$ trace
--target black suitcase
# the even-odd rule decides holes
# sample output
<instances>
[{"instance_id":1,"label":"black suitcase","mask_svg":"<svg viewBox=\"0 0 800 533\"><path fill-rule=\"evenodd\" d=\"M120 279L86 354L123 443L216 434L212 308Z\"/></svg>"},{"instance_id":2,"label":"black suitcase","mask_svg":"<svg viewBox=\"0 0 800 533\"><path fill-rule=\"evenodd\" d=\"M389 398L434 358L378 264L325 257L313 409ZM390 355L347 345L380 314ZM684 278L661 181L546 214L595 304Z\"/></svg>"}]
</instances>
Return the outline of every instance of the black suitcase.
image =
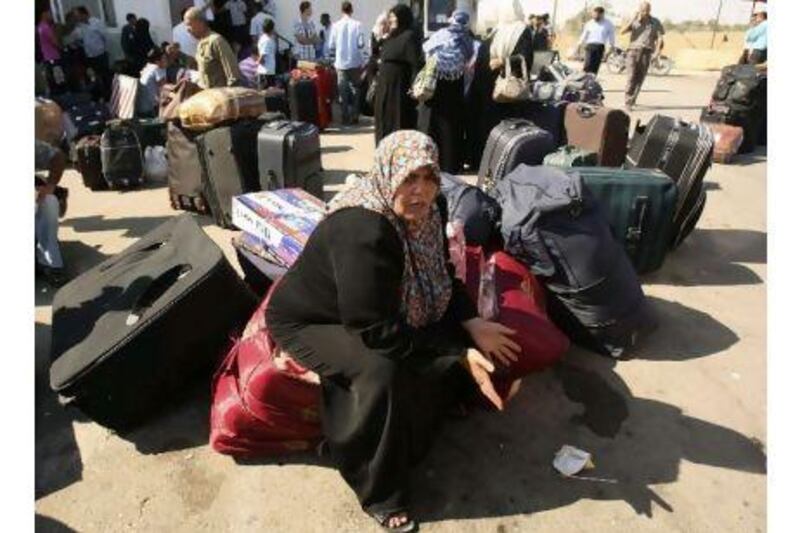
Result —
<instances>
[{"instance_id":1,"label":"black suitcase","mask_svg":"<svg viewBox=\"0 0 800 533\"><path fill-rule=\"evenodd\" d=\"M258 135L258 154L259 174L261 190L271 190L296 187L304 189L318 197L322 198L322 190L320 178L322 170L320 141L318 128L312 124L292 121L279 120L265 123Z\"/></svg>"},{"instance_id":2,"label":"black suitcase","mask_svg":"<svg viewBox=\"0 0 800 533\"><path fill-rule=\"evenodd\" d=\"M464 234L467 244L471 246L481 246L485 250L492 249L499 241L499 228L501 216L501 210L497 201L477 187L467 184L457 177L441 171L441 192L446 201L449 221L460 220L464 225Z\"/></svg>"},{"instance_id":3,"label":"black suitcase","mask_svg":"<svg viewBox=\"0 0 800 533\"><path fill-rule=\"evenodd\" d=\"M75 145L76 163L76 168L81 174L84 185L92 191L100 191L108 189L108 183L103 176L100 144L101 138L95 134L81 138Z\"/></svg>"},{"instance_id":4,"label":"black suitcase","mask_svg":"<svg viewBox=\"0 0 800 533\"><path fill-rule=\"evenodd\" d=\"M63 111L69 111L70 108L92 103L92 95L87 92L66 92L64 93L51 95L50 99L56 102L60 106Z\"/></svg>"},{"instance_id":5,"label":"black suitcase","mask_svg":"<svg viewBox=\"0 0 800 533\"><path fill-rule=\"evenodd\" d=\"M53 308L50 384L66 403L74 404L98 423L117 430L128 429L142 422L176 398L180 390L196 380L209 380L219 360L230 344L232 336L246 321L258 303L256 296L246 287L219 249L187 213L167 221L121 253L105 261L76 278L56 293Z\"/></svg>"},{"instance_id":6,"label":"black suitcase","mask_svg":"<svg viewBox=\"0 0 800 533\"><path fill-rule=\"evenodd\" d=\"M203 169L201 165L199 148L195 140L197 135L182 129L175 121L170 121L167 126L167 141L166 146L169 165L168 170L168 184L171 206L175 209L205 213L210 212L204 196L202 180Z\"/></svg>"},{"instance_id":7,"label":"black suitcase","mask_svg":"<svg viewBox=\"0 0 800 533\"><path fill-rule=\"evenodd\" d=\"M548 312L558 326L575 342L604 355L621 358L637 346L640 340L656 326L655 318L645 298L635 271L622 247L613 237L603 211L583 183L579 173L546 166L535 167L521 165L499 183L496 191L503 210L502 231L506 250L519 260L528 265L548 290Z\"/></svg>"},{"instance_id":8,"label":"black suitcase","mask_svg":"<svg viewBox=\"0 0 800 533\"><path fill-rule=\"evenodd\" d=\"M492 191L500 180L520 164L533 165L540 165L543 161L544 157L555 150L556 146L552 135L528 120L522 119L507 119L491 130L488 140L483 152L478 177L478 186L486 192Z\"/></svg>"},{"instance_id":9,"label":"black suitcase","mask_svg":"<svg viewBox=\"0 0 800 533\"><path fill-rule=\"evenodd\" d=\"M658 168L674 180L678 188L678 197L674 225L673 245L677 247L694 228L702 213L706 200L706 195L703 185L703 179L712 161L714 142L713 132L705 125L688 123L676 118L659 115L654 115L645 127L638 123L626 157L626 168Z\"/></svg>"},{"instance_id":10,"label":"black suitcase","mask_svg":"<svg viewBox=\"0 0 800 533\"><path fill-rule=\"evenodd\" d=\"M67 118L73 127L75 133L72 140L76 141L88 135L100 135L106 130L106 124L111 117L107 106L103 103L93 102L91 101L86 103L80 103L72 106L66 109ZM72 129L68 127L67 130Z\"/></svg>"},{"instance_id":11,"label":"black suitcase","mask_svg":"<svg viewBox=\"0 0 800 533\"><path fill-rule=\"evenodd\" d=\"M282 113L283 115L288 117L290 115L289 106L285 90L272 88L265 91L265 103L267 112L275 112Z\"/></svg>"},{"instance_id":12,"label":"black suitcase","mask_svg":"<svg viewBox=\"0 0 800 533\"><path fill-rule=\"evenodd\" d=\"M302 78L290 80L288 86L288 96L290 115L291 121L305 122L320 127L317 93L316 85L312 79Z\"/></svg>"},{"instance_id":13,"label":"black suitcase","mask_svg":"<svg viewBox=\"0 0 800 533\"><path fill-rule=\"evenodd\" d=\"M672 248L674 232L674 221L678 196L677 186L668 176L658 169L631 169L600 167L575 167L567 171L579 173L585 186L602 209L616 241L623 246L638 273L642 274L654 271L661 267L668 253Z\"/></svg>"},{"instance_id":14,"label":"black suitcase","mask_svg":"<svg viewBox=\"0 0 800 533\"><path fill-rule=\"evenodd\" d=\"M742 127L744 131L744 140L740 146L739 153L751 153L756 146L765 142L765 131L767 116L767 76L752 65L730 65L723 69L713 92L709 106L701 112L701 122L722 123Z\"/></svg>"},{"instance_id":15,"label":"black suitcase","mask_svg":"<svg viewBox=\"0 0 800 533\"><path fill-rule=\"evenodd\" d=\"M558 148L566 143L566 134L564 121L567 102L530 102L525 105L525 113L523 118L531 121L540 128L550 133L553 137L554 143Z\"/></svg>"},{"instance_id":16,"label":"black suitcase","mask_svg":"<svg viewBox=\"0 0 800 533\"><path fill-rule=\"evenodd\" d=\"M212 215L219 226L232 229L235 227L232 222L232 197L239 195L260 190L258 155L258 140L259 132L264 122L258 119L244 119L227 126L213 129L197 137L196 141L199 147L201 158L203 191Z\"/></svg>"},{"instance_id":17,"label":"black suitcase","mask_svg":"<svg viewBox=\"0 0 800 533\"><path fill-rule=\"evenodd\" d=\"M103 175L111 189L131 188L141 185L144 181L143 158L142 149L134 129L123 125L115 125L105 130L101 138L101 155Z\"/></svg>"}]
</instances>

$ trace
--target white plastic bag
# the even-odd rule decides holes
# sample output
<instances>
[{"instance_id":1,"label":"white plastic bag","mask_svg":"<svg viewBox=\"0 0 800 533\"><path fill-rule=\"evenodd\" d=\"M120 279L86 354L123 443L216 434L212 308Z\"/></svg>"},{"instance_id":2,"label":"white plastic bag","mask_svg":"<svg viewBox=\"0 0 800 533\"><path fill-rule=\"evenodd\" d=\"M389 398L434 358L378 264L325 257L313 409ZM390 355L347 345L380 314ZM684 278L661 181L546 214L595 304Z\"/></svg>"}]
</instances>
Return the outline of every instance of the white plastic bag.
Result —
<instances>
[{"instance_id":1,"label":"white plastic bag","mask_svg":"<svg viewBox=\"0 0 800 533\"><path fill-rule=\"evenodd\" d=\"M166 148L163 146L149 146L145 149L144 160L144 172L147 179L157 181L166 181L168 173L168 162L166 154Z\"/></svg>"}]
</instances>

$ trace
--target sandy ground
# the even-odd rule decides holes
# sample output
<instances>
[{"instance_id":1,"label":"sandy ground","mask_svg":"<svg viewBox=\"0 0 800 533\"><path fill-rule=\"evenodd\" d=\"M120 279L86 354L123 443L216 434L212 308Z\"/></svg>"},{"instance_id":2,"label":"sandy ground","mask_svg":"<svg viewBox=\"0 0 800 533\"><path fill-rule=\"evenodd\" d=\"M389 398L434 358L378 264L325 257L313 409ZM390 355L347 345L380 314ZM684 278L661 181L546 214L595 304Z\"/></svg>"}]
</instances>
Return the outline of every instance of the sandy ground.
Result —
<instances>
[{"instance_id":1,"label":"sandy ground","mask_svg":"<svg viewBox=\"0 0 800 533\"><path fill-rule=\"evenodd\" d=\"M764 531L766 520L766 286L766 166L764 152L728 166L713 166L706 179L710 200L697 230L668 260L661 271L644 279L645 289L661 318L661 327L632 360L618 362L573 348L559 368L526 379L521 393L504 413L484 413L447 425L427 461L414 472L413 510L427 531L683 531ZM171 410L130 435L116 436L73 411L61 409L46 384L52 292L36 285L36 524L43 531L376 531L339 475L325 461L306 455L243 463L212 452L207 444L209 403L206 385L199 386L195 400ZM163 184L128 193L92 193L83 187L77 174L69 171L64 180L71 190L70 211L59 232L72 276L124 248L175 213L170 209ZM716 74L677 73L670 78L649 78L633 120L658 112L696 119L711 91ZM347 173L369 168L373 145L370 128L323 134L327 189L331 194ZM593 452L597 468L591 475L615 482L562 479L549 465L556 450L565 442ZM608 105L621 106L624 79L605 75ZM234 262L229 233L200 218L207 231Z\"/></svg>"}]
</instances>

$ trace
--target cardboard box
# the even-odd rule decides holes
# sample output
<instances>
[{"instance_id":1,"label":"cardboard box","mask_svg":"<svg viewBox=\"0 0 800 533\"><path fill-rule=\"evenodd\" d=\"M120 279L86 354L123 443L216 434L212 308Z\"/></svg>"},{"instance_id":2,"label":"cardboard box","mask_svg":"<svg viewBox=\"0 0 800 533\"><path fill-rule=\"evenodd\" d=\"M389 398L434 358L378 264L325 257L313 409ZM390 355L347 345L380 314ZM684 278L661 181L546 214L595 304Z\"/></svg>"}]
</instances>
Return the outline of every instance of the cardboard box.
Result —
<instances>
[{"instance_id":1,"label":"cardboard box","mask_svg":"<svg viewBox=\"0 0 800 533\"><path fill-rule=\"evenodd\" d=\"M326 206L323 202L301 189L283 189L275 191L263 191L234 197L232 201L232 214L233 224L250 235L249 244L259 243L266 249L267 253L275 257L288 267L297 259L311 234L326 213Z\"/></svg>"}]
</instances>

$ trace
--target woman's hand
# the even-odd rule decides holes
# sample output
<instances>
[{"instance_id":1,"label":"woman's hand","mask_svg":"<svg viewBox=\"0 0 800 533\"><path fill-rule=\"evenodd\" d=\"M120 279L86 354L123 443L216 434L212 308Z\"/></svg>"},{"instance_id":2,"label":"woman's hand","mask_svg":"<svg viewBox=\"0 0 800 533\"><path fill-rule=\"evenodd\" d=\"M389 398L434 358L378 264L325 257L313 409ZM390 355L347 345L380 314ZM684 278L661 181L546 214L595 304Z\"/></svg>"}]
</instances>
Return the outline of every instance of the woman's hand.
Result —
<instances>
[{"instance_id":1,"label":"woman's hand","mask_svg":"<svg viewBox=\"0 0 800 533\"><path fill-rule=\"evenodd\" d=\"M504 64L503 60L498 58L491 58L490 61L489 65L492 71L493 70L497 70L503 66Z\"/></svg>"},{"instance_id":2,"label":"woman's hand","mask_svg":"<svg viewBox=\"0 0 800 533\"><path fill-rule=\"evenodd\" d=\"M498 323L485 320L481 318L474 318L463 323L463 327L467 330L478 349L486 356L498 361L506 366L510 366L514 362L518 360L518 354L521 350L520 346L509 337L517 332Z\"/></svg>"},{"instance_id":3,"label":"woman's hand","mask_svg":"<svg viewBox=\"0 0 800 533\"><path fill-rule=\"evenodd\" d=\"M490 375L494 370L494 365L479 352L475 349L469 348L462 362L484 396L499 410L503 410L504 406L503 400L496 391Z\"/></svg>"}]
</instances>

